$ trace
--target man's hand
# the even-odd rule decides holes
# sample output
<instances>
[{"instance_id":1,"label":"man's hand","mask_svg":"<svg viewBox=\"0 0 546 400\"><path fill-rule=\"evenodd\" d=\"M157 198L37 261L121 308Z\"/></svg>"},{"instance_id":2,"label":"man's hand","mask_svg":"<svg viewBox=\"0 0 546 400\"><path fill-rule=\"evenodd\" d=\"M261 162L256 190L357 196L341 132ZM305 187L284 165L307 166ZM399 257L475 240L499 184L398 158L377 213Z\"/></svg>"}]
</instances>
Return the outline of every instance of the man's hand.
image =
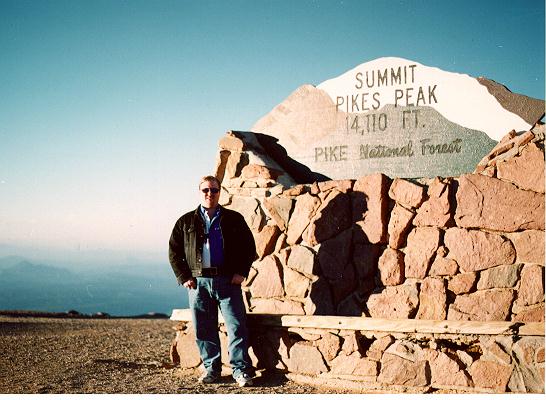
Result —
<instances>
[{"instance_id":1,"label":"man's hand","mask_svg":"<svg viewBox=\"0 0 546 400\"><path fill-rule=\"evenodd\" d=\"M188 280L183 283L183 286L189 289L194 289L196 288L196 284L194 279L193 278Z\"/></svg>"},{"instance_id":2,"label":"man's hand","mask_svg":"<svg viewBox=\"0 0 546 400\"><path fill-rule=\"evenodd\" d=\"M234 274L231 281L231 284L237 285L241 285L245 278L244 276L238 274Z\"/></svg>"}]
</instances>

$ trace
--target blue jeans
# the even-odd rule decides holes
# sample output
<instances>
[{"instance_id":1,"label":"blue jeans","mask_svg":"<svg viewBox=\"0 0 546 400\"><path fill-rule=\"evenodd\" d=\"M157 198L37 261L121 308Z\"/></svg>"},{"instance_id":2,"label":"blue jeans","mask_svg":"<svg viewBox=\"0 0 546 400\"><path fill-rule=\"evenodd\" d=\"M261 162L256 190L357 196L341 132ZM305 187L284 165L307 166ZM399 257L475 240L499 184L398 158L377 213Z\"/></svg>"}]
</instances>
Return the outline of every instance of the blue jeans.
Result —
<instances>
[{"instance_id":1,"label":"blue jeans","mask_svg":"<svg viewBox=\"0 0 546 400\"><path fill-rule=\"evenodd\" d=\"M225 276L218 276L211 278L196 277L196 289L189 289L189 301L198 349L205 368L208 372L219 376L221 372L221 356L220 341L218 331L218 306L222 314L228 334L228 350L234 379L243 372L252 373L252 364L248 352L248 331L246 325L246 312L242 297L241 286L231 284L231 277Z\"/></svg>"}]
</instances>

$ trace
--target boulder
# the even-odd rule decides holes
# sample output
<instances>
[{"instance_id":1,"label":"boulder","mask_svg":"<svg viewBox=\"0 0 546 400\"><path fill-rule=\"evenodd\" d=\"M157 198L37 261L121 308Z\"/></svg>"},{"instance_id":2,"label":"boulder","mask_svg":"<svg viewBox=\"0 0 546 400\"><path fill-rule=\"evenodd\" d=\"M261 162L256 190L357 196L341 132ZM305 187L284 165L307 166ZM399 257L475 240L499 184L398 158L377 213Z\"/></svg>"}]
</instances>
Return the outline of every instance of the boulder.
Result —
<instances>
[{"instance_id":1,"label":"boulder","mask_svg":"<svg viewBox=\"0 0 546 400\"><path fill-rule=\"evenodd\" d=\"M269 214L281 231L286 232L291 211L293 206L294 200L286 197L275 196L277 197L269 197L265 198L262 204L267 213Z\"/></svg>"},{"instance_id":2,"label":"boulder","mask_svg":"<svg viewBox=\"0 0 546 400\"><path fill-rule=\"evenodd\" d=\"M456 359L451 358L448 354L430 349L428 349L427 358L429 362L431 374L431 386L441 388L449 388L454 386L461 387L472 387L472 382L469 376L460 367Z\"/></svg>"},{"instance_id":3,"label":"boulder","mask_svg":"<svg viewBox=\"0 0 546 400\"><path fill-rule=\"evenodd\" d=\"M282 300L270 298L251 298L251 310L253 313L276 314L301 315L305 314L302 303L285 299L286 300Z\"/></svg>"},{"instance_id":4,"label":"boulder","mask_svg":"<svg viewBox=\"0 0 546 400\"><path fill-rule=\"evenodd\" d=\"M388 177L380 173L377 173L359 178L354 184L353 191L351 194L352 208L352 222L356 224L355 229L360 237L359 241L366 243L386 243L387 239L388 204L389 200L387 195L388 187L390 181Z\"/></svg>"},{"instance_id":5,"label":"boulder","mask_svg":"<svg viewBox=\"0 0 546 400\"><path fill-rule=\"evenodd\" d=\"M429 384L428 373L428 364L426 360L418 361L410 361L393 354L385 353L382 358L381 363L381 370L377 380L381 383L389 385L397 385L415 387L425 386Z\"/></svg>"},{"instance_id":6,"label":"boulder","mask_svg":"<svg viewBox=\"0 0 546 400\"><path fill-rule=\"evenodd\" d=\"M498 288L511 288L515 286L518 280L520 269L521 271L522 264L515 264L513 265L503 265L485 270L480 273L480 278L477 285L477 289L480 290Z\"/></svg>"},{"instance_id":7,"label":"boulder","mask_svg":"<svg viewBox=\"0 0 546 400\"><path fill-rule=\"evenodd\" d=\"M493 149L488 156L484 157L478 166L482 166L486 165L496 169L496 165L505 160L510 159L519 155L521 149L535 138L533 131L528 131L518 135L516 131L512 130L506 135L500 141Z\"/></svg>"},{"instance_id":8,"label":"boulder","mask_svg":"<svg viewBox=\"0 0 546 400\"><path fill-rule=\"evenodd\" d=\"M402 284L405 280L404 267L404 253L395 249L387 248L378 260L378 265L380 280L384 286L390 286Z\"/></svg>"},{"instance_id":9,"label":"boulder","mask_svg":"<svg viewBox=\"0 0 546 400\"><path fill-rule=\"evenodd\" d=\"M331 291L332 295L332 299L335 305L337 305L351 293L356 288L358 281L356 278L353 265L349 263L341 270L337 278L333 280L330 280ZM360 311L358 315L362 315Z\"/></svg>"},{"instance_id":10,"label":"boulder","mask_svg":"<svg viewBox=\"0 0 546 400\"><path fill-rule=\"evenodd\" d=\"M285 247L279 248L279 243L282 239L282 233L277 242L275 253L276 256L284 267L288 265L288 259L291 253L292 248L290 247Z\"/></svg>"},{"instance_id":11,"label":"boulder","mask_svg":"<svg viewBox=\"0 0 546 400\"><path fill-rule=\"evenodd\" d=\"M368 245L355 243L353 251L353 265L355 266L355 270L360 280L365 280L373 277L377 269L378 261L382 251L382 249L380 246L372 245Z\"/></svg>"},{"instance_id":12,"label":"boulder","mask_svg":"<svg viewBox=\"0 0 546 400\"><path fill-rule=\"evenodd\" d=\"M293 345L290 349L290 357L288 361L288 365L290 372L306 374L315 376L322 372L328 371L328 368L325 363L320 352L316 347L298 342Z\"/></svg>"},{"instance_id":13,"label":"boulder","mask_svg":"<svg viewBox=\"0 0 546 400\"><path fill-rule=\"evenodd\" d=\"M230 184L230 180L239 177L244 166L248 164L249 160L248 154L246 152L234 151L230 151L230 154L225 165L224 171L224 175L222 183L227 186L233 186Z\"/></svg>"},{"instance_id":14,"label":"boulder","mask_svg":"<svg viewBox=\"0 0 546 400\"><path fill-rule=\"evenodd\" d=\"M302 234L309 224L312 217L320 204L320 199L307 193L297 197L296 203L294 207L294 211L292 212L288 226L287 235L287 243L294 244L300 241Z\"/></svg>"},{"instance_id":15,"label":"boulder","mask_svg":"<svg viewBox=\"0 0 546 400\"><path fill-rule=\"evenodd\" d=\"M515 143L513 139L516 135L516 131L512 130L507 134L503 137L501 139L486 156L485 155L478 164L477 173L481 172L482 167L486 166L500 154L504 153L514 148Z\"/></svg>"},{"instance_id":16,"label":"boulder","mask_svg":"<svg viewBox=\"0 0 546 400\"><path fill-rule=\"evenodd\" d=\"M351 261L351 246L352 230L346 230L335 237L323 242L318 250L317 257L322 275L331 280L341 279L348 263Z\"/></svg>"},{"instance_id":17,"label":"boulder","mask_svg":"<svg viewBox=\"0 0 546 400\"><path fill-rule=\"evenodd\" d=\"M545 312L545 308L544 303L538 305L522 308L520 308L516 311L513 310L513 313L517 313L512 318L513 321L522 322L544 322Z\"/></svg>"},{"instance_id":18,"label":"boulder","mask_svg":"<svg viewBox=\"0 0 546 400\"><path fill-rule=\"evenodd\" d=\"M515 250L511 242L500 235L496 234L479 231L471 231L459 228L451 228L446 231L444 238L445 244L449 250L449 256L456 260L462 271L466 272L484 270L499 265L512 264L515 259Z\"/></svg>"},{"instance_id":19,"label":"boulder","mask_svg":"<svg viewBox=\"0 0 546 400\"><path fill-rule=\"evenodd\" d=\"M316 343L319 350L323 356L326 361L328 362L332 360L336 357L339 352L341 348L341 338L338 336L331 333L325 333Z\"/></svg>"},{"instance_id":20,"label":"boulder","mask_svg":"<svg viewBox=\"0 0 546 400\"><path fill-rule=\"evenodd\" d=\"M217 154L215 171L214 171L213 175L217 177L220 182L222 182L224 178L227 162L230 155L230 151L226 150L220 150Z\"/></svg>"},{"instance_id":21,"label":"boulder","mask_svg":"<svg viewBox=\"0 0 546 400\"><path fill-rule=\"evenodd\" d=\"M448 249L441 245L436 253L436 256L430 268L429 275L432 276L453 276L457 273L458 269L458 264L453 259L445 257Z\"/></svg>"},{"instance_id":22,"label":"boulder","mask_svg":"<svg viewBox=\"0 0 546 400\"><path fill-rule=\"evenodd\" d=\"M545 168L544 159L544 151L539 148L535 143L530 143L523 148L520 155L497 163L497 178L513 183L519 188L541 193L545 193L545 177L544 172Z\"/></svg>"},{"instance_id":23,"label":"boulder","mask_svg":"<svg viewBox=\"0 0 546 400\"><path fill-rule=\"evenodd\" d=\"M309 192L309 185L303 184L299 184L291 187L287 189L283 190L282 195L286 197L296 197L308 192Z\"/></svg>"},{"instance_id":24,"label":"boulder","mask_svg":"<svg viewBox=\"0 0 546 400\"><path fill-rule=\"evenodd\" d=\"M325 278L319 278L311 282L308 296L305 300L304 307L306 315L334 315L335 313L330 287Z\"/></svg>"},{"instance_id":25,"label":"boulder","mask_svg":"<svg viewBox=\"0 0 546 400\"><path fill-rule=\"evenodd\" d=\"M410 211L397 203L392 211L388 225L388 242L390 247L394 249L398 249L405 246L407 233L411 227L411 223L415 215L412 211Z\"/></svg>"},{"instance_id":26,"label":"boulder","mask_svg":"<svg viewBox=\"0 0 546 400\"><path fill-rule=\"evenodd\" d=\"M341 352L347 356L352 354L356 352L360 352L360 348L359 344L362 337L359 331L343 331L339 334L341 334L343 338L343 342Z\"/></svg>"},{"instance_id":27,"label":"boulder","mask_svg":"<svg viewBox=\"0 0 546 400\"><path fill-rule=\"evenodd\" d=\"M322 182L318 182L318 187L321 192L325 192L330 190L335 189L343 193L347 193L351 191L353 187L354 181L349 179L345 180L331 180Z\"/></svg>"},{"instance_id":28,"label":"boulder","mask_svg":"<svg viewBox=\"0 0 546 400\"><path fill-rule=\"evenodd\" d=\"M280 297L284 296L284 291L282 279L282 270L277 258L273 255L265 257L263 261L254 264L254 267L257 271L257 275L252 282L250 286L250 292L253 298L263 297L264 298Z\"/></svg>"},{"instance_id":29,"label":"boulder","mask_svg":"<svg viewBox=\"0 0 546 400\"><path fill-rule=\"evenodd\" d=\"M391 185L388 193L389 197L396 201L398 203L407 208L418 208L422 203L424 199L425 195L425 189L421 186L415 184L403 179L395 178Z\"/></svg>"},{"instance_id":30,"label":"boulder","mask_svg":"<svg viewBox=\"0 0 546 400\"><path fill-rule=\"evenodd\" d=\"M232 196L225 187L222 186L221 189L219 200L219 204L223 206L228 206L231 202Z\"/></svg>"},{"instance_id":31,"label":"boulder","mask_svg":"<svg viewBox=\"0 0 546 400\"><path fill-rule=\"evenodd\" d=\"M283 171L279 171L279 170L262 165L254 164L248 164L242 168L241 173L241 177L246 180L264 179L267 180L276 180L279 176L283 174Z\"/></svg>"},{"instance_id":32,"label":"boulder","mask_svg":"<svg viewBox=\"0 0 546 400\"><path fill-rule=\"evenodd\" d=\"M514 297L515 291L511 289L494 289L479 291L466 295L460 295L456 297L454 303L449 306L448 316L448 320L494 321L504 321L508 319Z\"/></svg>"},{"instance_id":33,"label":"boulder","mask_svg":"<svg viewBox=\"0 0 546 400\"><path fill-rule=\"evenodd\" d=\"M374 318L403 319L412 318L418 306L419 299L417 287L413 285L406 284L397 286L389 286L377 293L372 293L369 297L366 303L370 316Z\"/></svg>"},{"instance_id":34,"label":"boulder","mask_svg":"<svg viewBox=\"0 0 546 400\"><path fill-rule=\"evenodd\" d=\"M510 355L510 349L505 350L501 344L500 344L493 338L482 337L480 341L482 352L482 356L480 359L483 361L493 361L508 365L512 363L512 359Z\"/></svg>"},{"instance_id":35,"label":"boulder","mask_svg":"<svg viewBox=\"0 0 546 400\"><path fill-rule=\"evenodd\" d=\"M344 316L353 316L360 317L363 315L361 303L358 296L354 293L342 299L336 307L337 315ZM334 292L334 290L331 291Z\"/></svg>"},{"instance_id":36,"label":"boulder","mask_svg":"<svg viewBox=\"0 0 546 400\"><path fill-rule=\"evenodd\" d=\"M449 252L447 248L444 246L440 246L437 251L436 253L436 257L445 257L447 256Z\"/></svg>"},{"instance_id":37,"label":"boulder","mask_svg":"<svg viewBox=\"0 0 546 400\"><path fill-rule=\"evenodd\" d=\"M255 267L251 267L249 271L248 275L242 284L242 287L249 287L252 283L254 279L257 275L257 271Z\"/></svg>"},{"instance_id":38,"label":"boulder","mask_svg":"<svg viewBox=\"0 0 546 400\"><path fill-rule=\"evenodd\" d=\"M225 207L234 210L242 214L245 220L251 231L256 232L260 231L265 224L265 216L260 206L259 201L254 198L250 197L234 196L232 200L230 205Z\"/></svg>"},{"instance_id":39,"label":"boulder","mask_svg":"<svg viewBox=\"0 0 546 400\"><path fill-rule=\"evenodd\" d=\"M285 289L286 295L290 297L303 298L306 296L308 288L309 288L310 280L303 275L290 268L284 268L284 279Z\"/></svg>"},{"instance_id":40,"label":"boulder","mask_svg":"<svg viewBox=\"0 0 546 400\"><path fill-rule=\"evenodd\" d=\"M378 362L364 358L363 358L356 353L355 354L348 356L341 354L336 357L330 364L332 374L341 375L349 375L364 376L375 377L378 373Z\"/></svg>"},{"instance_id":41,"label":"boulder","mask_svg":"<svg viewBox=\"0 0 546 400\"><path fill-rule=\"evenodd\" d=\"M512 346L511 350L514 358L522 361L514 364L514 368L508 386L511 391L525 392L530 393L544 393L544 337L534 337L528 336L520 339Z\"/></svg>"},{"instance_id":42,"label":"boulder","mask_svg":"<svg viewBox=\"0 0 546 400\"><path fill-rule=\"evenodd\" d=\"M446 304L447 298L446 294L445 283L443 279L433 278L429 277L424 279L420 287L419 302L419 308L416 317L417 319L438 320L444 320L446 317Z\"/></svg>"},{"instance_id":43,"label":"boulder","mask_svg":"<svg viewBox=\"0 0 546 400\"><path fill-rule=\"evenodd\" d=\"M467 352L462 350L456 350L456 355L460 361L462 366L466 367L467 368L471 366L474 361L473 357Z\"/></svg>"},{"instance_id":44,"label":"boulder","mask_svg":"<svg viewBox=\"0 0 546 400\"><path fill-rule=\"evenodd\" d=\"M255 242L256 246L256 252L259 259L261 259L266 256L272 253L275 247L278 237L281 233L279 229L276 225L265 225L261 230L261 231L254 235Z\"/></svg>"},{"instance_id":45,"label":"boulder","mask_svg":"<svg viewBox=\"0 0 546 400\"><path fill-rule=\"evenodd\" d=\"M283 171L283 175L278 177L277 181L282 184L287 183L288 187L295 185L295 182L290 175L284 173L283 167L282 167L269 155L275 146L276 141L267 143L267 137L259 133L244 131L231 131L230 134L240 139L244 143L249 159L249 165L265 166L267 168L272 170ZM267 144L266 148L261 144Z\"/></svg>"},{"instance_id":46,"label":"boulder","mask_svg":"<svg viewBox=\"0 0 546 400\"><path fill-rule=\"evenodd\" d=\"M367 357L372 360L379 361L381 360L383 354L388 347L394 342L394 338L390 335L386 335L373 341L368 350L366 354Z\"/></svg>"},{"instance_id":47,"label":"boulder","mask_svg":"<svg viewBox=\"0 0 546 400\"><path fill-rule=\"evenodd\" d=\"M201 360L199 352L197 347L195 343L196 339L193 328L191 329L187 329L184 334L179 334L177 339L176 350L178 354L180 361L180 368L195 368L201 364Z\"/></svg>"},{"instance_id":48,"label":"boulder","mask_svg":"<svg viewBox=\"0 0 546 400\"><path fill-rule=\"evenodd\" d=\"M484 388L491 389L497 392L505 392L513 369L513 365L506 365L491 361L476 360L472 365L469 370L472 379L476 388Z\"/></svg>"},{"instance_id":49,"label":"boulder","mask_svg":"<svg viewBox=\"0 0 546 400\"><path fill-rule=\"evenodd\" d=\"M287 262L287 266L291 268L308 276L313 276L316 272L315 259L315 255L313 251L305 246L299 245L291 246L291 250Z\"/></svg>"},{"instance_id":50,"label":"boulder","mask_svg":"<svg viewBox=\"0 0 546 400\"><path fill-rule=\"evenodd\" d=\"M235 151L240 152L244 151L248 149L244 141L231 131L229 131L222 137L221 137L218 143L219 148L223 150Z\"/></svg>"},{"instance_id":51,"label":"boulder","mask_svg":"<svg viewBox=\"0 0 546 400\"><path fill-rule=\"evenodd\" d=\"M371 377L375 378L378 374L379 370L379 363L373 360L363 358L359 358L356 362L355 367L353 371L353 375L364 377Z\"/></svg>"},{"instance_id":52,"label":"boulder","mask_svg":"<svg viewBox=\"0 0 546 400\"><path fill-rule=\"evenodd\" d=\"M276 182L278 183L271 187L268 187L267 192L268 192L270 197L276 197L281 195L284 189L284 187L282 183Z\"/></svg>"},{"instance_id":53,"label":"boulder","mask_svg":"<svg viewBox=\"0 0 546 400\"><path fill-rule=\"evenodd\" d=\"M465 273L454 275L448 282L448 290L456 294L464 294L468 293L473 289L476 282L478 276L476 272L471 272Z\"/></svg>"},{"instance_id":54,"label":"boulder","mask_svg":"<svg viewBox=\"0 0 546 400\"><path fill-rule=\"evenodd\" d=\"M446 227L451 218L450 191L450 185L443 182L437 177L429 187L427 192L428 196L428 200L423 203L417 211L417 214L413 222L414 226L427 226Z\"/></svg>"},{"instance_id":55,"label":"boulder","mask_svg":"<svg viewBox=\"0 0 546 400\"><path fill-rule=\"evenodd\" d=\"M283 263L284 266L286 264L286 260L289 254L289 249L287 241L286 243L287 236L283 233L281 233L278 238L273 252L278 253L282 263ZM285 254L284 255L285 260L282 260L281 252Z\"/></svg>"},{"instance_id":56,"label":"boulder","mask_svg":"<svg viewBox=\"0 0 546 400\"><path fill-rule=\"evenodd\" d=\"M522 362L528 364L539 363L544 362L544 339L540 337L535 337L527 336L522 338L515 343L512 348L512 353L518 359Z\"/></svg>"},{"instance_id":57,"label":"boulder","mask_svg":"<svg viewBox=\"0 0 546 400\"><path fill-rule=\"evenodd\" d=\"M331 238L343 231L348 229L351 225L351 215L350 206L351 204L349 196L337 190L332 190L324 200L312 219L303 237L305 241L313 246Z\"/></svg>"},{"instance_id":58,"label":"boulder","mask_svg":"<svg viewBox=\"0 0 546 400\"><path fill-rule=\"evenodd\" d=\"M426 360L426 353L424 348L416 341L412 341L408 339L398 339L390 346L385 350L385 354L389 354L394 355L406 360L413 362L417 361Z\"/></svg>"},{"instance_id":59,"label":"boulder","mask_svg":"<svg viewBox=\"0 0 546 400\"><path fill-rule=\"evenodd\" d=\"M462 175L458 180L459 184L456 196L457 205L455 219L457 225L466 228L480 228L497 231L510 232L525 230L544 230L544 194L519 189L511 183L477 174L473 175Z\"/></svg>"},{"instance_id":60,"label":"boulder","mask_svg":"<svg viewBox=\"0 0 546 400\"><path fill-rule=\"evenodd\" d=\"M539 347L539 348L536 353L535 362L539 363L543 363L544 361L544 347Z\"/></svg>"},{"instance_id":61,"label":"boulder","mask_svg":"<svg viewBox=\"0 0 546 400\"><path fill-rule=\"evenodd\" d=\"M536 304L544 301L544 267L537 265L525 265L522 270L521 274L520 285L518 291L516 303L519 307Z\"/></svg>"},{"instance_id":62,"label":"boulder","mask_svg":"<svg viewBox=\"0 0 546 400\"><path fill-rule=\"evenodd\" d=\"M529 230L510 234L507 236L513 244L515 248L517 256L516 257L516 261L522 263L527 263L545 265L545 231Z\"/></svg>"},{"instance_id":63,"label":"boulder","mask_svg":"<svg viewBox=\"0 0 546 400\"><path fill-rule=\"evenodd\" d=\"M435 254L440 244L440 229L433 227L423 227L419 228L416 228L408 235L407 244L404 261L405 265L405 274L406 278L415 278L422 279L426 276L433 257Z\"/></svg>"}]
</instances>

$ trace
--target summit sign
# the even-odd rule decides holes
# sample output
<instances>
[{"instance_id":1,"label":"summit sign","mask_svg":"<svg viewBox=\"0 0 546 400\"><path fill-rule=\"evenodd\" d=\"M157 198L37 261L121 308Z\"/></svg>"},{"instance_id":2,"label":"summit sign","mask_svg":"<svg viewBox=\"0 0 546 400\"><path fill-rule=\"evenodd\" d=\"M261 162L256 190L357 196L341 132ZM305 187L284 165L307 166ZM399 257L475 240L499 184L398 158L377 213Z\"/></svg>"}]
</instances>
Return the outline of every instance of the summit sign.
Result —
<instances>
[{"instance_id":1,"label":"summit sign","mask_svg":"<svg viewBox=\"0 0 546 400\"><path fill-rule=\"evenodd\" d=\"M335 78L325 81L317 86L303 85L254 125L253 131L274 136L287 151L288 155L317 173L332 179L352 178L380 171L392 177L415 178L441 176L455 176L472 171L481 158L491 150L500 138L513 129L520 131L529 129L542 115L545 102L509 92L506 88L491 81L445 71L400 58L382 58L361 65Z\"/></svg>"}]
</instances>

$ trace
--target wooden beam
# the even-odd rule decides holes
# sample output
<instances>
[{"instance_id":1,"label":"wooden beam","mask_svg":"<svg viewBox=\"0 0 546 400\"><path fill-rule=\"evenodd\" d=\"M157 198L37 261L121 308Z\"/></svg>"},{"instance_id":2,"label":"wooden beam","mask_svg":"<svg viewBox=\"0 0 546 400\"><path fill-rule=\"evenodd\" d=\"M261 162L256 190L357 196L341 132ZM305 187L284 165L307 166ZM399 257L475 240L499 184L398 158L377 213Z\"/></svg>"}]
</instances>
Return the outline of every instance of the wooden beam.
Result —
<instances>
[{"instance_id":1,"label":"wooden beam","mask_svg":"<svg viewBox=\"0 0 546 400\"><path fill-rule=\"evenodd\" d=\"M544 322L535 322L527 323L504 321L462 321L403 319L382 319L362 317L345 317L341 316L293 315L258 314L248 313L249 324L256 323L269 326L329 329L340 329L366 331L375 331L405 333L467 334L501 335L544 336ZM176 309L172 311L171 320L191 322L191 314L189 309ZM219 314L219 322L224 323L223 318Z\"/></svg>"}]
</instances>

